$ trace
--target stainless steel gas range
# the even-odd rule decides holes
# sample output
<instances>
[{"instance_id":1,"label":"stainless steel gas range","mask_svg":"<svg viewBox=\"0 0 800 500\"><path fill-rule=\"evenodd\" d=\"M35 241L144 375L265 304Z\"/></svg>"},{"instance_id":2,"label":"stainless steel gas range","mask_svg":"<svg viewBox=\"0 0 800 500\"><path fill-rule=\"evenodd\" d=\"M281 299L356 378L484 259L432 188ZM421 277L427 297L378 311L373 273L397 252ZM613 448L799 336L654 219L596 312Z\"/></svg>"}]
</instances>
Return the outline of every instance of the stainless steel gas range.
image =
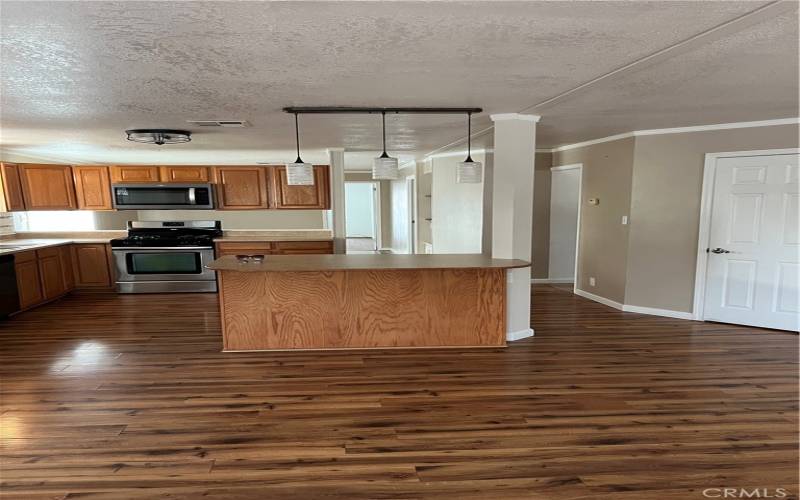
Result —
<instances>
[{"instance_id":1,"label":"stainless steel gas range","mask_svg":"<svg viewBox=\"0 0 800 500\"><path fill-rule=\"evenodd\" d=\"M118 293L172 293L195 292L217 292L217 285L215 272L204 267L214 259L213 239L222 235L221 221L128 221L128 237L110 240L117 274L116 288Z\"/></svg>"}]
</instances>

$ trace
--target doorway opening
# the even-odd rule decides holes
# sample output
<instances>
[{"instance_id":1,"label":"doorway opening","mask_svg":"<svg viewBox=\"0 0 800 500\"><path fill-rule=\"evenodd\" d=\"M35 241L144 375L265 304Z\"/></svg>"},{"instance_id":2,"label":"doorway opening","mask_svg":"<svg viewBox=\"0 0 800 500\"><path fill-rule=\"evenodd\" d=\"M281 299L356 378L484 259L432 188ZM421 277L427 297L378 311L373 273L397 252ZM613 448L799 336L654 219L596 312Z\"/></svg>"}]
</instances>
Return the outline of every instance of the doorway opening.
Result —
<instances>
[{"instance_id":1,"label":"doorway opening","mask_svg":"<svg viewBox=\"0 0 800 500\"><path fill-rule=\"evenodd\" d=\"M579 242L582 168L582 164L574 164L551 168L550 227L548 274L548 283L572 284L573 290L577 282L577 265Z\"/></svg>"},{"instance_id":2,"label":"doorway opening","mask_svg":"<svg viewBox=\"0 0 800 500\"><path fill-rule=\"evenodd\" d=\"M346 253L376 253L381 246L380 236L381 232L380 223L380 191L378 182L370 181L346 181L345 186L345 221Z\"/></svg>"}]
</instances>

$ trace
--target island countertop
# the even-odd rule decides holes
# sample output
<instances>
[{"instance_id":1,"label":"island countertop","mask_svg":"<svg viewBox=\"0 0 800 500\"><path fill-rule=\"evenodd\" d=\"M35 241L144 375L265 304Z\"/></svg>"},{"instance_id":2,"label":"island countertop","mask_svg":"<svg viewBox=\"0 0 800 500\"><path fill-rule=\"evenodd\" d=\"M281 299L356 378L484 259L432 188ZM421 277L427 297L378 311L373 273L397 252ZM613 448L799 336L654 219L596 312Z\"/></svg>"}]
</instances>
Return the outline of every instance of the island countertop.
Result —
<instances>
[{"instance_id":1,"label":"island countertop","mask_svg":"<svg viewBox=\"0 0 800 500\"><path fill-rule=\"evenodd\" d=\"M265 255L263 262L241 262L233 255L222 256L205 266L211 270L223 271L256 272L308 272L321 271L387 270L458 269L502 269L527 267L532 264L523 260L507 259L496 259L480 254L420 254L416 255L398 254L334 254L332 255Z\"/></svg>"}]
</instances>

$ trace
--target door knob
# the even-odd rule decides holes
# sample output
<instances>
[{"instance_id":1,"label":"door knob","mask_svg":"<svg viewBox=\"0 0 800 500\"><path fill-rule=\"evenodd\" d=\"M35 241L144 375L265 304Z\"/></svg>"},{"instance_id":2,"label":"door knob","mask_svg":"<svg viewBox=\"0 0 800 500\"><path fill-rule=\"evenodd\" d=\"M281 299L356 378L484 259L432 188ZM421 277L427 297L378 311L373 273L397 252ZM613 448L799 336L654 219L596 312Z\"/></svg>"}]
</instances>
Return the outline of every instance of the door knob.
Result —
<instances>
[{"instance_id":1,"label":"door knob","mask_svg":"<svg viewBox=\"0 0 800 500\"><path fill-rule=\"evenodd\" d=\"M718 247L708 251L712 252L710 253L721 254L726 254L731 253L731 251L724 249Z\"/></svg>"}]
</instances>

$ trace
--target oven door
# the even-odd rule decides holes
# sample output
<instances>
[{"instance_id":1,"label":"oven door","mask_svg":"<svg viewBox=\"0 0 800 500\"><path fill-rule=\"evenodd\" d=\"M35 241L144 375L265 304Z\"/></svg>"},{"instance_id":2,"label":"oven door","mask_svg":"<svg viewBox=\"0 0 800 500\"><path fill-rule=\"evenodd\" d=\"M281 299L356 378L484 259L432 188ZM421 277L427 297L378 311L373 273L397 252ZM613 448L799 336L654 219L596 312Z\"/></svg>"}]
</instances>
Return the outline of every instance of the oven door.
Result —
<instances>
[{"instance_id":1,"label":"oven door","mask_svg":"<svg viewBox=\"0 0 800 500\"><path fill-rule=\"evenodd\" d=\"M160 184L156 185L136 184L113 184L112 189L112 199L114 208L120 209L214 209L212 188L210 184Z\"/></svg>"},{"instance_id":2,"label":"oven door","mask_svg":"<svg viewBox=\"0 0 800 500\"><path fill-rule=\"evenodd\" d=\"M144 247L140 248L114 248L113 252L118 282L165 281L215 281L215 272L204 267L214 259L214 253L212 247Z\"/></svg>"}]
</instances>

